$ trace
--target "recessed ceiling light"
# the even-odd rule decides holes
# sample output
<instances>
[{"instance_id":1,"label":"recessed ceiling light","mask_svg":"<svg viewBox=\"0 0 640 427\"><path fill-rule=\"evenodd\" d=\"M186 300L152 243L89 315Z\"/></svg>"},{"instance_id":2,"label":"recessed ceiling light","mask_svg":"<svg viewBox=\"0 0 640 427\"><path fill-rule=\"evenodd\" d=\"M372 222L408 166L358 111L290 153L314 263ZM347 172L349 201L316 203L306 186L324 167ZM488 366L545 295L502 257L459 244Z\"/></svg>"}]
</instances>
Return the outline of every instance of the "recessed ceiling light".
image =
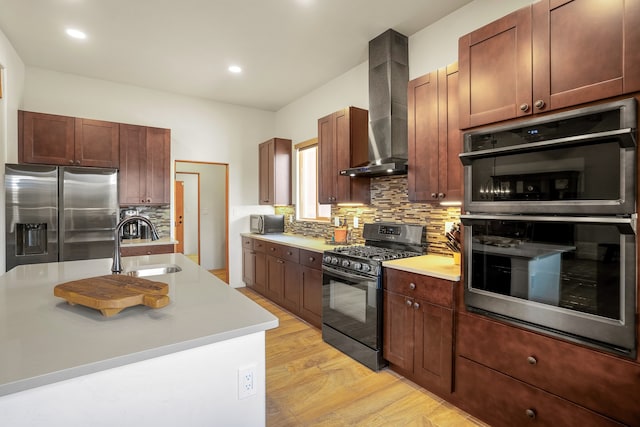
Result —
<instances>
[{"instance_id":1,"label":"recessed ceiling light","mask_svg":"<svg viewBox=\"0 0 640 427\"><path fill-rule=\"evenodd\" d=\"M228 67L228 70L232 73L233 73L237 74L242 72L242 68L239 66L236 65L232 65Z\"/></svg>"},{"instance_id":2,"label":"recessed ceiling light","mask_svg":"<svg viewBox=\"0 0 640 427\"><path fill-rule=\"evenodd\" d=\"M85 33L79 30L70 28L67 28L66 31L67 35L68 35L73 38L80 39L86 39L86 37L87 37Z\"/></svg>"}]
</instances>

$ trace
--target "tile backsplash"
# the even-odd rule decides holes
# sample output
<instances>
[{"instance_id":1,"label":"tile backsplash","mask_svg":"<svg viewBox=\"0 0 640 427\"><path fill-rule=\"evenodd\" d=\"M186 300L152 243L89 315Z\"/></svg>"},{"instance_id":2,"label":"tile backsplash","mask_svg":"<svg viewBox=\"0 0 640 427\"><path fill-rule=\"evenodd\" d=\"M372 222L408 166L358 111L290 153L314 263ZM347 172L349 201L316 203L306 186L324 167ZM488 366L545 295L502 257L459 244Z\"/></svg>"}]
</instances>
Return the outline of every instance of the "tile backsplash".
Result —
<instances>
[{"instance_id":1,"label":"tile backsplash","mask_svg":"<svg viewBox=\"0 0 640 427\"><path fill-rule=\"evenodd\" d=\"M148 216L150 221L153 223L157 230L160 238L168 238L171 234L171 210L170 206L136 206L135 209L137 209L140 215ZM121 212L128 208L121 207Z\"/></svg>"},{"instance_id":2,"label":"tile backsplash","mask_svg":"<svg viewBox=\"0 0 640 427\"><path fill-rule=\"evenodd\" d=\"M364 243L362 236L362 224L374 222L398 222L425 225L427 230L427 252L432 253L452 256L451 252L446 246L444 232L445 222L459 222L460 212L460 207L446 207L423 203L413 203L408 200L407 181L406 176L371 178L371 204L359 206L341 206L333 205L331 210L332 222L300 221L289 222L288 218L292 215L295 219L295 206L286 206L276 207L276 213L285 215L285 231L287 232L320 238L330 241L333 231L333 218L346 219L350 234L349 244L360 244ZM359 228L354 228L354 216L359 218Z\"/></svg>"}]
</instances>

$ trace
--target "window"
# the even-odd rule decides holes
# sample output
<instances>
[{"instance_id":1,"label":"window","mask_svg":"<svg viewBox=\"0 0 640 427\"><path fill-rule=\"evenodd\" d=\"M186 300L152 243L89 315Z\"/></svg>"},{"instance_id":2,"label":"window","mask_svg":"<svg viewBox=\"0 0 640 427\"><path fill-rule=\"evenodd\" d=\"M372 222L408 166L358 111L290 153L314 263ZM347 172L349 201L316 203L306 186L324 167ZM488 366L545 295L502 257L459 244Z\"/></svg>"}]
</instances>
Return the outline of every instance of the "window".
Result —
<instances>
[{"instance_id":1,"label":"window","mask_svg":"<svg viewBox=\"0 0 640 427\"><path fill-rule=\"evenodd\" d=\"M331 213L331 205L321 204L318 203L318 179L317 175L318 149L317 138L312 139L296 145L298 164L298 192L297 217L301 220L314 220L329 221Z\"/></svg>"}]
</instances>

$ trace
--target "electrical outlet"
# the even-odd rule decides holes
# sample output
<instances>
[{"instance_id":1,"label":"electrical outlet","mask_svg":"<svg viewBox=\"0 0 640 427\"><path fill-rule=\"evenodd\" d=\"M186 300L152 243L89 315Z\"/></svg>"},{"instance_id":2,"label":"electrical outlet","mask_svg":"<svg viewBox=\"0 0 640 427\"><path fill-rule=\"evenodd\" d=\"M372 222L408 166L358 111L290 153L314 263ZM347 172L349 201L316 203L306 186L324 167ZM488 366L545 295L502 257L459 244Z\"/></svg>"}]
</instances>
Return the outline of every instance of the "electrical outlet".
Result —
<instances>
[{"instance_id":1,"label":"electrical outlet","mask_svg":"<svg viewBox=\"0 0 640 427\"><path fill-rule=\"evenodd\" d=\"M452 232L454 226L454 222L445 222L445 233L448 232Z\"/></svg>"},{"instance_id":2,"label":"electrical outlet","mask_svg":"<svg viewBox=\"0 0 640 427\"><path fill-rule=\"evenodd\" d=\"M334 216L334 226L339 227L340 225L340 219L337 215L335 218Z\"/></svg>"},{"instance_id":3,"label":"electrical outlet","mask_svg":"<svg viewBox=\"0 0 640 427\"><path fill-rule=\"evenodd\" d=\"M353 226L354 228L358 228L359 226L359 218L356 216L354 216L353 221Z\"/></svg>"},{"instance_id":4,"label":"electrical outlet","mask_svg":"<svg viewBox=\"0 0 640 427\"><path fill-rule=\"evenodd\" d=\"M289 222L292 223L294 222L294 218L293 215L289 215Z\"/></svg>"},{"instance_id":5,"label":"electrical outlet","mask_svg":"<svg viewBox=\"0 0 640 427\"><path fill-rule=\"evenodd\" d=\"M238 369L238 399L244 399L248 397L256 394L256 365L252 365L247 367Z\"/></svg>"}]
</instances>

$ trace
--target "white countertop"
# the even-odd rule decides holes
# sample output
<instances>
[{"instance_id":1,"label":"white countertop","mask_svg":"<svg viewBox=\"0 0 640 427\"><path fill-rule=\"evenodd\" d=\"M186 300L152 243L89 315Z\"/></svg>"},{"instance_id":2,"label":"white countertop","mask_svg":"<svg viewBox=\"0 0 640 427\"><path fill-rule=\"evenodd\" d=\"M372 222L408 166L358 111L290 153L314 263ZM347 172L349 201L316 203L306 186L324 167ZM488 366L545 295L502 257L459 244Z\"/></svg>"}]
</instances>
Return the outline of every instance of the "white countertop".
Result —
<instances>
[{"instance_id":1,"label":"white countertop","mask_svg":"<svg viewBox=\"0 0 640 427\"><path fill-rule=\"evenodd\" d=\"M384 267L430 276L456 282L460 280L461 269L459 264L455 264L453 258L439 255L424 255L420 256L382 262Z\"/></svg>"},{"instance_id":2,"label":"white countertop","mask_svg":"<svg viewBox=\"0 0 640 427\"><path fill-rule=\"evenodd\" d=\"M307 237L300 235L284 233L280 234L267 234L241 233L242 236L272 242L279 243L299 248L317 252L321 252L335 248L337 246L326 243L324 239Z\"/></svg>"},{"instance_id":3,"label":"white countertop","mask_svg":"<svg viewBox=\"0 0 640 427\"><path fill-rule=\"evenodd\" d=\"M123 258L123 267L127 270L137 266L160 264L176 264L182 268L182 272L148 277L146 279L168 283L170 302L168 306L158 309L139 306L127 308L113 317L104 317L96 310L77 305L72 306L52 294L54 286L68 281L110 274L111 258L18 266L0 277L0 396L131 363L271 329L278 326L279 319L181 254L163 254Z\"/></svg>"}]
</instances>

